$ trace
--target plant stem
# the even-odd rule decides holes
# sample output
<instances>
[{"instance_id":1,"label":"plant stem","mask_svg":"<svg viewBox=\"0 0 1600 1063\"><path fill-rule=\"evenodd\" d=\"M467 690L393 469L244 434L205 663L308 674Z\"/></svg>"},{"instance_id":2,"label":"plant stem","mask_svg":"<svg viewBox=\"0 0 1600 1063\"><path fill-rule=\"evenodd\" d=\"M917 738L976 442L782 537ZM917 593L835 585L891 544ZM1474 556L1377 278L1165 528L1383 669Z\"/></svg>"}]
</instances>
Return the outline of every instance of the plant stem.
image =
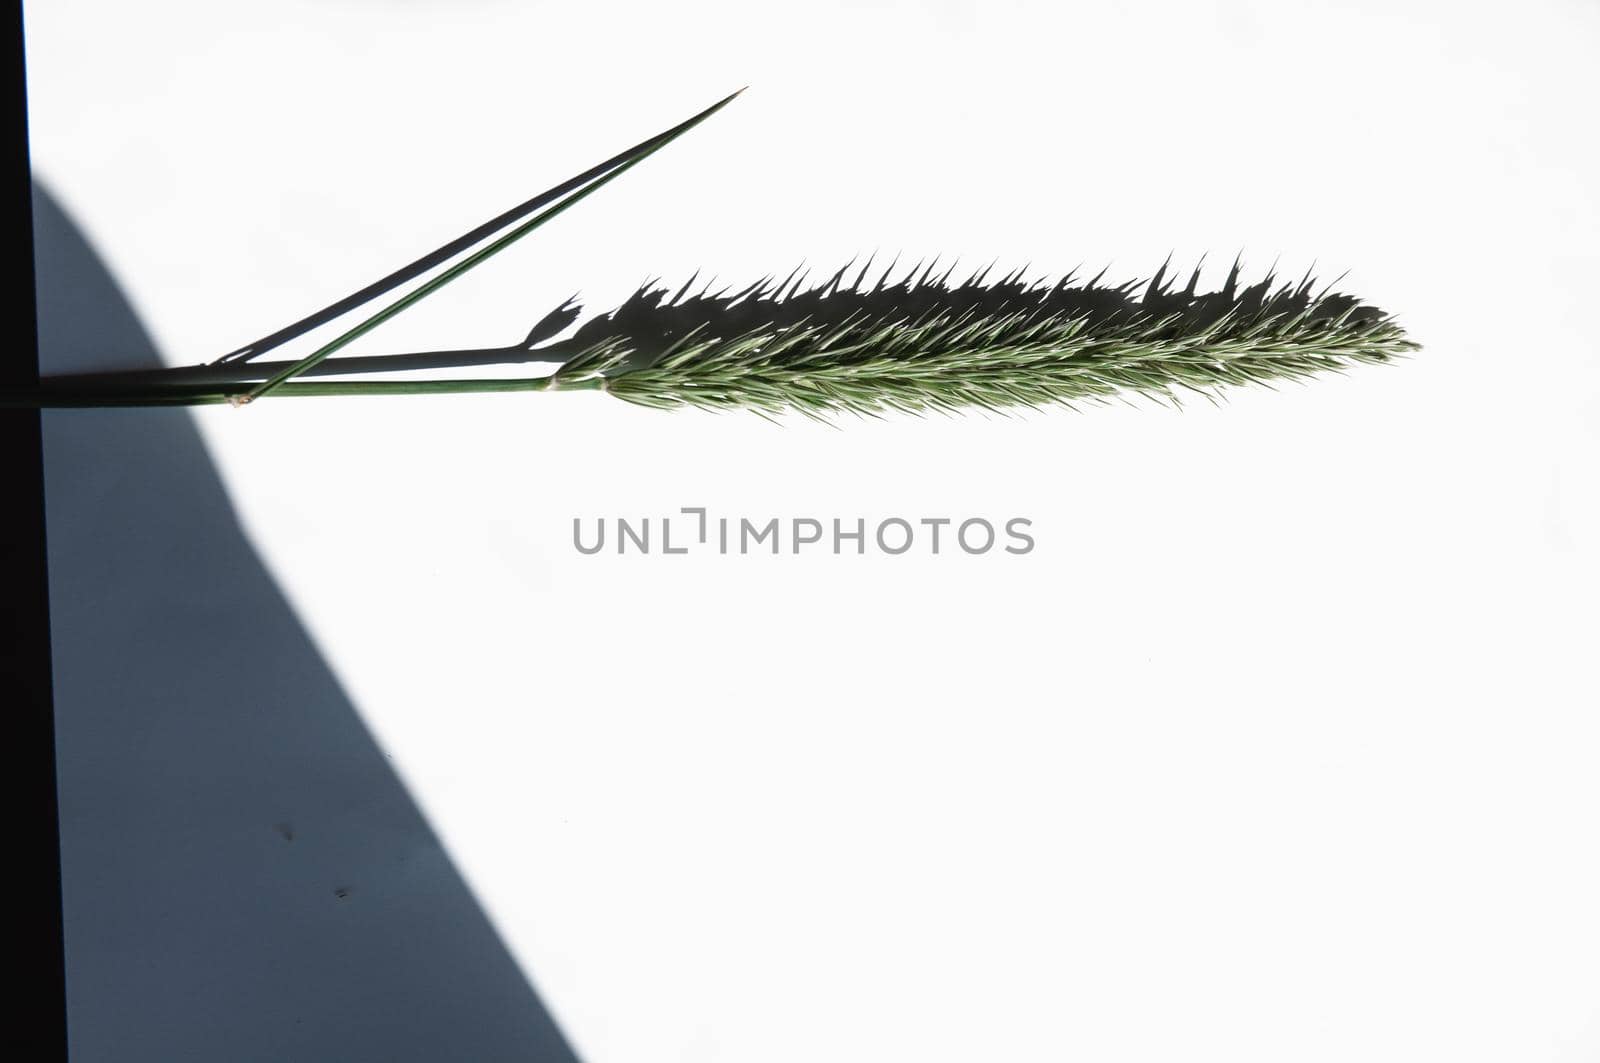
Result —
<instances>
[{"instance_id":1,"label":"plant stem","mask_svg":"<svg viewBox=\"0 0 1600 1063\"><path fill-rule=\"evenodd\" d=\"M605 385L598 376L559 384L551 377L509 379L452 379L448 380L291 382L280 385L275 394L287 397L380 396L533 392L560 390L599 390ZM38 389L0 392L0 408L42 408L47 409L240 404L241 393L200 385L185 385L146 391L112 388L84 389Z\"/></svg>"},{"instance_id":2,"label":"plant stem","mask_svg":"<svg viewBox=\"0 0 1600 1063\"><path fill-rule=\"evenodd\" d=\"M263 380L297 363L287 361L245 362L153 369L53 375L40 379L41 389L65 394L101 390L116 390L151 393L170 387L185 385L244 385ZM303 372L308 376L321 376L532 363L560 363L569 355L567 346L559 342L531 349L520 346L334 358L329 358Z\"/></svg>"}]
</instances>

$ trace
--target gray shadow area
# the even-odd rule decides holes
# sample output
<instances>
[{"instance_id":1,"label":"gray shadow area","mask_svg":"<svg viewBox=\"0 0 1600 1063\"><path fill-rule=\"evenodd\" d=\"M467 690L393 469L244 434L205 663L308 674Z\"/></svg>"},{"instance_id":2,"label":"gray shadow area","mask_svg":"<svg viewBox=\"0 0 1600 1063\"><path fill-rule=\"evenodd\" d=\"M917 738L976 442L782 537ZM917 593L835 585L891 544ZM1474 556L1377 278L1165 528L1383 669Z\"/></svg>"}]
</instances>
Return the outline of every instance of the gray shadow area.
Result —
<instances>
[{"instance_id":1,"label":"gray shadow area","mask_svg":"<svg viewBox=\"0 0 1600 1063\"><path fill-rule=\"evenodd\" d=\"M189 415L181 409L46 411L44 430L71 1057L77 1063L320 1061L576 1063L572 1052L248 543ZM99 258L46 191L34 186L41 361L44 373L159 366L153 345Z\"/></svg>"}]
</instances>

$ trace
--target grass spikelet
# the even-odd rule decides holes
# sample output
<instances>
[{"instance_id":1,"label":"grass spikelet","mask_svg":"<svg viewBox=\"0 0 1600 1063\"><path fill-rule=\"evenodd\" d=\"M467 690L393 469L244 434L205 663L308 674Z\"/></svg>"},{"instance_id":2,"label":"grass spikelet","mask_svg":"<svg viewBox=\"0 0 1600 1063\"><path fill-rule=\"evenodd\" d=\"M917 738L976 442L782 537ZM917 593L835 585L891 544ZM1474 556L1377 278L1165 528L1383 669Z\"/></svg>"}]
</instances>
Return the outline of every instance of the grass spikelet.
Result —
<instances>
[{"instance_id":1,"label":"grass spikelet","mask_svg":"<svg viewBox=\"0 0 1600 1063\"><path fill-rule=\"evenodd\" d=\"M987 268L952 284L953 266L936 275L934 262L916 264L891 283L892 263L872 282L869 263L847 280L852 263L809 288L798 269L781 282L769 277L737 292L660 288L648 282L609 314L597 316L554 345L565 357L553 380L557 388L585 383L637 404L658 408L748 409L767 414L795 411L821 417L839 413L1005 411L1139 396L1177 405L1185 393L1216 399L1229 387L1301 379L1363 363L1384 363L1418 349L1389 315L1348 295L1314 290L1312 277L1280 285L1272 274L1241 288L1237 261L1220 290L1200 293L1198 267L1178 289L1164 267L1147 281L1105 286L1100 279L1028 280L1021 269L990 282Z\"/></svg>"}]
</instances>

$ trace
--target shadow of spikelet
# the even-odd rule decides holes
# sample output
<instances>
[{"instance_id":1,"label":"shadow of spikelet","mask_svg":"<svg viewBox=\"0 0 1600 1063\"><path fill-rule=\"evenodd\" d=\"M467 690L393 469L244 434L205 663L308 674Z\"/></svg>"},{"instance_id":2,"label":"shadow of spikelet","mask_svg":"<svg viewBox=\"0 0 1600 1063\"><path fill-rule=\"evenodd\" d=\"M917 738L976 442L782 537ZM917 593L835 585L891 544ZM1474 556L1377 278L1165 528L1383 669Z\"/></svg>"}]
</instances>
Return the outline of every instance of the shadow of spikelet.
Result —
<instances>
[{"instance_id":1,"label":"shadow of spikelet","mask_svg":"<svg viewBox=\"0 0 1600 1063\"><path fill-rule=\"evenodd\" d=\"M1256 284L1240 288L1237 261L1221 290L1200 294L1198 266L1180 290L1161 268L1150 281L1103 286L1100 275L1078 283L1072 273L1053 284L1025 278L1022 269L990 282L986 268L957 283L921 263L891 284L892 264L869 283L870 261L848 281L849 265L821 284L806 288L799 270L777 283L770 277L737 292L693 290L694 278L674 293L647 283L609 314L594 317L551 348L568 355L555 377L557 387L595 379L614 395L642 405L807 413L1007 409L1106 401L1128 393L1173 403L1186 391L1214 398L1227 386L1297 379L1359 363L1385 362L1417 348L1389 315L1348 295L1313 290L1313 279L1280 285L1270 273ZM576 320L579 311L570 299L536 326L529 340L555 335Z\"/></svg>"}]
</instances>

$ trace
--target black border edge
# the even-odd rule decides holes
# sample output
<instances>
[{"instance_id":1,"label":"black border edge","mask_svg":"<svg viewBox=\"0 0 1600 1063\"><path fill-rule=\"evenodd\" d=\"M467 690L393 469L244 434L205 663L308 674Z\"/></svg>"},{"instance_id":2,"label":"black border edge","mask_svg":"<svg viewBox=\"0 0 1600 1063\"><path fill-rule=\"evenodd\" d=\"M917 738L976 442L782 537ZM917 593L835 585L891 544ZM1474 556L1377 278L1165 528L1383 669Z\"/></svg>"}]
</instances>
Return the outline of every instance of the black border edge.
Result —
<instances>
[{"instance_id":1,"label":"black border edge","mask_svg":"<svg viewBox=\"0 0 1600 1063\"><path fill-rule=\"evenodd\" d=\"M41 412L34 410L0 410L0 495L5 501L0 537L0 697L16 729L17 794L12 807L18 810L22 843L14 852L14 880L23 893L12 917L21 924L17 1012L22 1027L9 1041L31 1060L67 1059L66 1002L59 822L51 661ZM39 377L23 12L22 0L4 4L4 78L2 198L0 245L11 260L1 316L8 334L0 352L0 386L32 388Z\"/></svg>"}]
</instances>

